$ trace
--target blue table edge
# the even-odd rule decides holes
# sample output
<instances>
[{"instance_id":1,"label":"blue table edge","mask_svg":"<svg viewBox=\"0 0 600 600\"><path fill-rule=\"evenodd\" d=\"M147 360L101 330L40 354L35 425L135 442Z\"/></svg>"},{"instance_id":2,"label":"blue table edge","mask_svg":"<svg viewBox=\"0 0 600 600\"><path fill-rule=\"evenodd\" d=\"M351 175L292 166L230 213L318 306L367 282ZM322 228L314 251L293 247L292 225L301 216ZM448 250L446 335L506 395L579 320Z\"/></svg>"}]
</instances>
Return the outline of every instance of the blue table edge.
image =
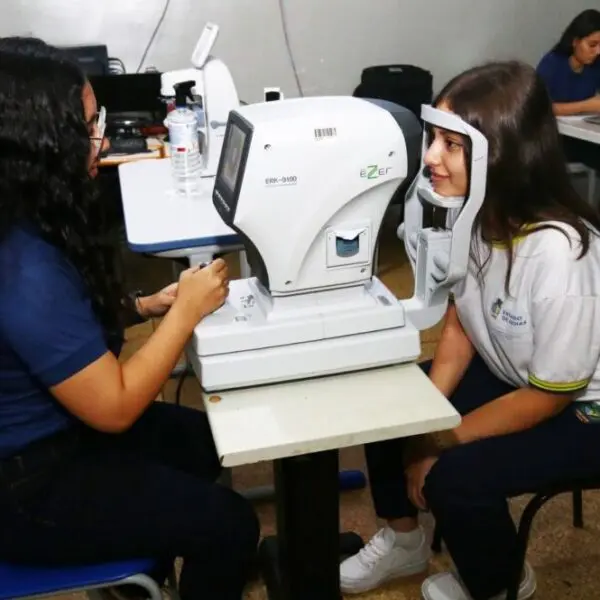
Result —
<instances>
[{"instance_id":1,"label":"blue table edge","mask_svg":"<svg viewBox=\"0 0 600 600\"><path fill-rule=\"evenodd\" d=\"M197 238L193 238L182 240L172 240L164 242L144 243L135 243L128 241L128 246L133 252L155 254L168 251L179 250L190 248L199 248L210 246L223 246L241 244L240 237L235 234Z\"/></svg>"}]
</instances>

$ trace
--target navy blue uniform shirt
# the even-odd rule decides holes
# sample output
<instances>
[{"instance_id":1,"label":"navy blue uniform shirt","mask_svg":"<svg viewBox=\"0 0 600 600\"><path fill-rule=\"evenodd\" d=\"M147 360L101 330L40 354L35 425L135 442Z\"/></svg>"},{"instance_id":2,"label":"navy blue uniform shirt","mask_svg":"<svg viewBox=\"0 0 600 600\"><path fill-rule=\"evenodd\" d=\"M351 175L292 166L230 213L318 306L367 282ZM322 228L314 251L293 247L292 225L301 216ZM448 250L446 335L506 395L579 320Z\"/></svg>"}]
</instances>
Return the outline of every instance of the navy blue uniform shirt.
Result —
<instances>
[{"instance_id":1,"label":"navy blue uniform shirt","mask_svg":"<svg viewBox=\"0 0 600 600\"><path fill-rule=\"evenodd\" d=\"M585 66L580 73L574 72L569 63L569 57L555 52L550 52L542 58L537 68L537 72L546 84L552 101L556 103L567 103L581 101L591 98L600 91L600 63L598 59L593 65Z\"/></svg>"},{"instance_id":2,"label":"navy blue uniform shirt","mask_svg":"<svg viewBox=\"0 0 600 600\"><path fill-rule=\"evenodd\" d=\"M75 420L52 396L48 389L72 376L105 354L108 348L105 333L94 312L83 281L73 266L59 250L42 239L33 227L14 228L0 244L0 459L13 455L31 442L72 426Z\"/></svg>"}]
</instances>

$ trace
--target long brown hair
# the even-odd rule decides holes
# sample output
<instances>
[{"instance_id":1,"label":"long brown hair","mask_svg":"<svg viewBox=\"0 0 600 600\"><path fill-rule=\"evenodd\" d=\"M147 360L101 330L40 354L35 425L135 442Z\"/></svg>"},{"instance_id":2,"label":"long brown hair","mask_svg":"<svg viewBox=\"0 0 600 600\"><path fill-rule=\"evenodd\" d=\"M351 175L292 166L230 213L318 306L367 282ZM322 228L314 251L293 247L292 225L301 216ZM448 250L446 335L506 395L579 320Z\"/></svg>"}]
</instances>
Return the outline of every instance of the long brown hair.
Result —
<instances>
[{"instance_id":1,"label":"long brown hair","mask_svg":"<svg viewBox=\"0 0 600 600\"><path fill-rule=\"evenodd\" d=\"M560 229L544 221L557 221L569 225L577 231L581 242L580 258L588 252L591 236L600 230L600 214L580 197L571 183L551 101L544 84L531 66L515 61L490 63L470 69L451 80L441 91L435 101L435 105L445 104L455 113L486 136L489 148L486 196L476 222L486 243L498 242L507 247L509 262L506 277L507 293L513 261L512 243L528 227L532 231L549 228Z\"/></svg>"}]
</instances>

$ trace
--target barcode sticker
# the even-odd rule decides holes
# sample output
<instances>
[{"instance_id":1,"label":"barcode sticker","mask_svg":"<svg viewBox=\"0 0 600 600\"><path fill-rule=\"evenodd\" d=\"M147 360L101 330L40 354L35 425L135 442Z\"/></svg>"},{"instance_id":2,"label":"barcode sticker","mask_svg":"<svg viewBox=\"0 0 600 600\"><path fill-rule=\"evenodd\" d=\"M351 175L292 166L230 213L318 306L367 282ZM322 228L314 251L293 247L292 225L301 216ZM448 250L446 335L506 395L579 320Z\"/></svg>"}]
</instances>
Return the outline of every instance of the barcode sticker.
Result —
<instances>
[{"instance_id":1,"label":"barcode sticker","mask_svg":"<svg viewBox=\"0 0 600 600\"><path fill-rule=\"evenodd\" d=\"M319 128L314 130L314 136L317 141L327 138L335 137L337 134L336 128L330 127L328 128Z\"/></svg>"}]
</instances>

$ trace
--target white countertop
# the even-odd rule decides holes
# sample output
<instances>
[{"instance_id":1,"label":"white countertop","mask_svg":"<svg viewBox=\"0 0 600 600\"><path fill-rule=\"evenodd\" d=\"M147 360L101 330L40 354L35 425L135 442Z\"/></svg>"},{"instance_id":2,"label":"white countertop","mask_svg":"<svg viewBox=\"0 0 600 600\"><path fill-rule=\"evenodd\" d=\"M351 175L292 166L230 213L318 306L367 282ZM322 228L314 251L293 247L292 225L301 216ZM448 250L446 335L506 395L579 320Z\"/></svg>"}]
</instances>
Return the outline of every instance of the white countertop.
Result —
<instances>
[{"instance_id":1,"label":"white countertop","mask_svg":"<svg viewBox=\"0 0 600 600\"><path fill-rule=\"evenodd\" d=\"M301 381L205 395L205 405L218 452L223 466L228 467L353 446L376 441L409 436L452 428L460 423L460 416L445 397L439 392L416 364L409 363L403 365Z\"/></svg>"},{"instance_id":2,"label":"white countertop","mask_svg":"<svg viewBox=\"0 0 600 600\"><path fill-rule=\"evenodd\" d=\"M137 252L154 253L196 247L220 245L225 246L239 243L239 239L233 230L224 223L214 207L212 200L212 193L214 178L203 180L206 189L200 198L181 197L175 194L172 183L170 159L150 159L122 164L118 166L124 216L128 243L132 250Z\"/></svg>"},{"instance_id":3,"label":"white countertop","mask_svg":"<svg viewBox=\"0 0 600 600\"><path fill-rule=\"evenodd\" d=\"M559 132L563 135L579 139L593 143L600 144L600 125L588 123L584 121L585 115L573 116L557 117Z\"/></svg>"}]
</instances>

